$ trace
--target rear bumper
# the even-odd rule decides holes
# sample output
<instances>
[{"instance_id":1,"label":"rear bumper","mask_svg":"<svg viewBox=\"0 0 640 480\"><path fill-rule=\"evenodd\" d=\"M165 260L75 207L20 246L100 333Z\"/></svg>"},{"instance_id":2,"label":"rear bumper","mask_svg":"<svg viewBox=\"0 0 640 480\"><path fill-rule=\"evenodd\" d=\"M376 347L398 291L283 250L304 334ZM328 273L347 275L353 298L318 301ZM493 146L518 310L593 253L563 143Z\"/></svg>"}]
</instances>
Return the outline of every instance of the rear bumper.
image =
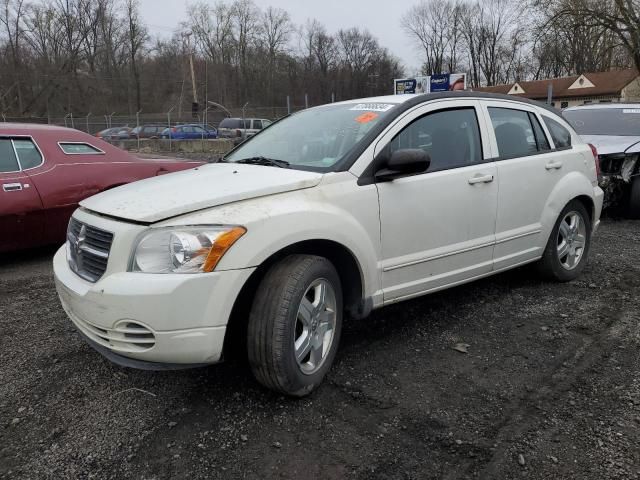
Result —
<instances>
[{"instance_id":1,"label":"rear bumper","mask_svg":"<svg viewBox=\"0 0 640 480\"><path fill-rule=\"evenodd\" d=\"M603 207L604 197L604 192L599 186L595 186L594 189L593 201L594 201L593 223L592 228L594 233L596 233L600 225L600 219Z\"/></svg>"}]
</instances>

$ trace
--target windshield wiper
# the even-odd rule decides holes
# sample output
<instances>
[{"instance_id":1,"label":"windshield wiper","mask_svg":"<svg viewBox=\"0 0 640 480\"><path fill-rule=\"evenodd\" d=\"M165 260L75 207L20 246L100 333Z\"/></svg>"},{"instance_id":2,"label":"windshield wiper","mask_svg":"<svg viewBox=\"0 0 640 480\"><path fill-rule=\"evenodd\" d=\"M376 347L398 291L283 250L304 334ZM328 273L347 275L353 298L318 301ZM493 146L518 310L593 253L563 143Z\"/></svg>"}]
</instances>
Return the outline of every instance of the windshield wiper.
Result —
<instances>
[{"instance_id":1,"label":"windshield wiper","mask_svg":"<svg viewBox=\"0 0 640 480\"><path fill-rule=\"evenodd\" d=\"M286 161L282 160L269 158L262 156L256 156L235 161L235 163L247 164L260 165L270 166L274 166L282 168L290 168L290 163Z\"/></svg>"}]
</instances>

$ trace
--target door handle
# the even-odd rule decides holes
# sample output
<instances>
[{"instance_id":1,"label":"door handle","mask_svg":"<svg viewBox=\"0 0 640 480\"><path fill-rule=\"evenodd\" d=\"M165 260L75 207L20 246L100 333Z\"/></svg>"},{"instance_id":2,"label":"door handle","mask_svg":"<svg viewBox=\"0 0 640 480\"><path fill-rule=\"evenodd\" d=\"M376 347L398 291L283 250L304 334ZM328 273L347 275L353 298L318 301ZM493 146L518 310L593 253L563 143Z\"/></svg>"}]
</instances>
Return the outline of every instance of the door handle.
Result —
<instances>
[{"instance_id":1,"label":"door handle","mask_svg":"<svg viewBox=\"0 0 640 480\"><path fill-rule=\"evenodd\" d=\"M479 174L475 176L468 179L468 183L471 185L479 183L489 183L493 181L495 176L491 175L485 175Z\"/></svg>"},{"instance_id":2,"label":"door handle","mask_svg":"<svg viewBox=\"0 0 640 480\"><path fill-rule=\"evenodd\" d=\"M20 191L21 191L23 187L21 183L6 183L8 184L3 184L3 189L5 192Z\"/></svg>"},{"instance_id":3,"label":"door handle","mask_svg":"<svg viewBox=\"0 0 640 480\"><path fill-rule=\"evenodd\" d=\"M545 165L546 170L559 169L562 167L563 163L560 161L551 161Z\"/></svg>"}]
</instances>

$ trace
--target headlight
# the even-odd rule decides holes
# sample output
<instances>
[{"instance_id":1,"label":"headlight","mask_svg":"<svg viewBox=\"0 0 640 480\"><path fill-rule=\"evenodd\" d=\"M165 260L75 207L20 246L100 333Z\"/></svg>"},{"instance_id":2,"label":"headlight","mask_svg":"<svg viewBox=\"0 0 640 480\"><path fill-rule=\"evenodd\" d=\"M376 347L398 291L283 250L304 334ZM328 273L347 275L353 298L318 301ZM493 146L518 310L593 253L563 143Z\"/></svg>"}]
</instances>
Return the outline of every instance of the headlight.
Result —
<instances>
[{"instance_id":1,"label":"headlight","mask_svg":"<svg viewBox=\"0 0 640 480\"><path fill-rule=\"evenodd\" d=\"M135 248L130 270L135 272L154 273L200 273L213 271L219 261L226 252L246 231L245 227L231 226L202 226L178 228L153 229L140 238Z\"/></svg>"}]
</instances>

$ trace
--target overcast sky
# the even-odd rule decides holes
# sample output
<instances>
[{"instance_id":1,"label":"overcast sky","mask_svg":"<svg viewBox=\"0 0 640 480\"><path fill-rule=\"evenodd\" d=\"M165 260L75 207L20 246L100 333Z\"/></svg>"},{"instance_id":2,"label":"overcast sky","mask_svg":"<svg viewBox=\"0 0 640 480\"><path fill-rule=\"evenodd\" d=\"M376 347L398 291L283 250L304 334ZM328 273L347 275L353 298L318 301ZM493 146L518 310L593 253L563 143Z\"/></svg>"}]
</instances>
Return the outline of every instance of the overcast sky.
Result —
<instances>
[{"instance_id":1,"label":"overcast sky","mask_svg":"<svg viewBox=\"0 0 640 480\"><path fill-rule=\"evenodd\" d=\"M403 1L373 0L255 0L256 5L263 9L270 5L287 10L296 25L304 24L308 18L315 18L325 25L330 32L335 33L338 29L356 26L362 29L367 29L377 38L380 43L403 62L406 74L412 75L420 64L419 52L413 48L399 25L401 16L418 0ZM173 29L177 28L178 24L185 19L187 2L180 0L140 0L141 12L152 34L170 36Z\"/></svg>"}]
</instances>

